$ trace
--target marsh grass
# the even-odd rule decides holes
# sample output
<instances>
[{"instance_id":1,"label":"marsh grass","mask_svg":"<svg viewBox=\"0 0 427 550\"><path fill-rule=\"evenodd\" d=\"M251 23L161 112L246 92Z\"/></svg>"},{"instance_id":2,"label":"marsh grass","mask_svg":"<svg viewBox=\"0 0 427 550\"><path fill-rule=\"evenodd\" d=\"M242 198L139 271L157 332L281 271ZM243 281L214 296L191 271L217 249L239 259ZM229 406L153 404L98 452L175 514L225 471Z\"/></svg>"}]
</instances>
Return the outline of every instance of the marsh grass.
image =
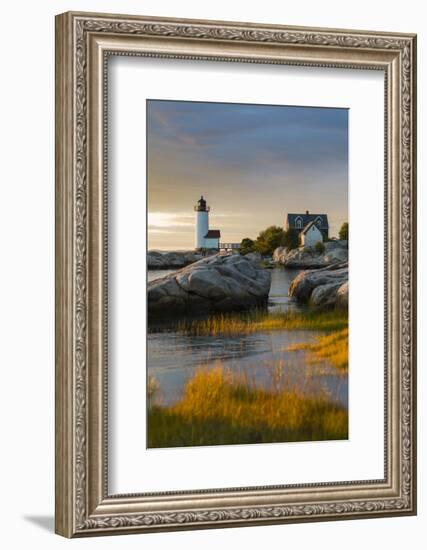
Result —
<instances>
[{"instance_id":1,"label":"marsh grass","mask_svg":"<svg viewBox=\"0 0 427 550\"><path fill-rule=\"evenodd\" d=\"M348 315L346 311L335 310L322 312L316 311L291 311L270 313L265 310L256 310L251 312L236 314L221 314L213 315L207 319L197 320L187 320L179 322L177 326L178 332L195 336L233 336L261 331L280 330L314 330L335 331L346 328L348 324Z\"/></svg>"},{"instance_id":2,"label":"marsh grass","mask_svg":"<svg viewBox=\"0 0 427 550\"><path fill-rule=\"evenodd\" d=\"M181 446L214 445L346 439L348 435L348 414L346 408L338 404L326 393L306 393L300 389L290 388L283 376L283 365L276 365L273 371L272 384L269 389L258 388L253 378L226 370L220 363L211 370L198 369L193 377L187 381L182 398L176 404L165 407L157 404L152 404L148 411L148 448Z\"/></svg>"},{"instance_id":3,"label":"marsh grass","mask_svg":"<svg viewBox=\"0 0 427 550\"><path fill-rule=\"evenodd\" d=\"M308 330L324 332L314 342L299 344L285 350L306 350L311 367L306 369L307 359L302 363L302 372L297 381L291 371L291 366L283 361L269 361L265 366L268 381L260 387L254 375L227 370L220 360L213 368L199 367L186 383L180 400L173 405L162 405L162 389L153 378L149 386L148 427L148 448L167 447L334 440L348 439L348 409L339 403L337 398L329 393L316 370L326 363L336 366L343 374L348 364L348 316L346 311L335 310L323 312L313 310L277 312L271 313L264 309L242 313L218 314L205 319L189 319L181 321L174 325L173 330L189 336L220 336L231 337L265 331Z\"/></svg>"},{"instance_id":4,"label":"marsh grass","mask_svg":"<svg viewBox=\"0 0 427 550\"><path fill-rule=\"evenodd\" d=\"M319 361L327 361L337 368L344 371L348 370L348 341L349 333L348 327L341 330L332 332L332 333L316 337L316 341L313 343L303 343L292 345L287 348L288 351L292 351L303 350L308 351L310 355L309 360L311 363L315 363Z\"/></svg>"}]
</instances>

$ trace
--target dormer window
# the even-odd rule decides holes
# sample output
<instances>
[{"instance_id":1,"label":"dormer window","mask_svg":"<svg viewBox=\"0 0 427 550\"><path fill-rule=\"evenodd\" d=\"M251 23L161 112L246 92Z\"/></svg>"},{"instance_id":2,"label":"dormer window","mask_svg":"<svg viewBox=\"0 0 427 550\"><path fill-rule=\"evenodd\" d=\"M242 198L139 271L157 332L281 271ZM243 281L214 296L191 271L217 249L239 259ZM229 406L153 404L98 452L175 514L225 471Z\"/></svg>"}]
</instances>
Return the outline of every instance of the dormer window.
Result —
<instances>
[{"instance_id":1,"label":"dormer window","mask_svg":"<svg viewBox=\"0 0 427 550\"><path fill-rule=\"evenodd\" d=\"M310 236L317 232L315 230L313 234L313 225L322 234L324 239L329 239L329 226L327 214L314 214L307 211L304 213L297 213L287 214L285 221L286 230L294 230L299 234L307 228L307 231Z\"/></svg>"}]
</instances>

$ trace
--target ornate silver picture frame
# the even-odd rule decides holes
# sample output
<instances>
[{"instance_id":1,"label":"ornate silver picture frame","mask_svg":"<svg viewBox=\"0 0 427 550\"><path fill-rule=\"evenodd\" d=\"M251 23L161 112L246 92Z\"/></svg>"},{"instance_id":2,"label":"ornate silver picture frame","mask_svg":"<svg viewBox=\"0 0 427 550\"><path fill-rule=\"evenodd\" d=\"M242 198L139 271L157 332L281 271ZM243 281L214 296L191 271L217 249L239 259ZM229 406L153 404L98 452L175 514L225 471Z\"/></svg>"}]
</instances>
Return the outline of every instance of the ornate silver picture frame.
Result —
<instances>
[{"instance_id":1,"label":"ornate silver picture frame","mask_svg":"<svg viewBox=\"0 0 427 550\"><path fill-rule=\"evenodd\" d=\"M68 537L210 528L407 515L416 514L416 150L416 36L409 34L275 26L228 22L204 21L69 12L56 17L56 511L56 533ZM361 481L331 482L220 489L117 495L108 492L107 307L106 187L107 169L107 61L110 56L133 56L242 63L373 70L384 72L385 260L385 343L384 478Z\"/></svg>"}]
</instances>

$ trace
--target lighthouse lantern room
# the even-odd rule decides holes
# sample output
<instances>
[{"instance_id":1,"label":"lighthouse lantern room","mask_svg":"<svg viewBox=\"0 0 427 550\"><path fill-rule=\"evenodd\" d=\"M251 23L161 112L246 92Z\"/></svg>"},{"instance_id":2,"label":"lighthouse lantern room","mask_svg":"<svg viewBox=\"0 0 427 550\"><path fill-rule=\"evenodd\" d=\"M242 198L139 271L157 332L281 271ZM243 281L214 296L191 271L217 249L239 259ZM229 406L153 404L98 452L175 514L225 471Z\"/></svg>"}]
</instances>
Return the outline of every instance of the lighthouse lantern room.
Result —
<instances>
[{"instance_id":1,"label":"lighthouse lantern room","mask_svg":"<svg viewBox=\"0 0 427 550\"><path fill-rule=\"evenodd\" d=\"M201 197L197 202L194 208L196 214L195 237L195 247L197 250L212 249L219 249L220 230L209 230L209 214L210 208L202 195Z\"/></svg>"}]
</instances>

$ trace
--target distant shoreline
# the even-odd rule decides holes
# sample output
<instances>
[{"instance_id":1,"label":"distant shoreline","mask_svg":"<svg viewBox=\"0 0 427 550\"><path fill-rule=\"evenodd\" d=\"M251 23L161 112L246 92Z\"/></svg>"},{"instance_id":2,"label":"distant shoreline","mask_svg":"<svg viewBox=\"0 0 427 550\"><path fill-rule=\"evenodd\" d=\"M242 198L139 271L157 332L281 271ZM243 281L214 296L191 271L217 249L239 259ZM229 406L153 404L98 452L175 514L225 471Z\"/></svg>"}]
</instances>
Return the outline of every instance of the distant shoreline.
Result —
<instances>
[{"instance_id":1,"label":"distant shoreline","mask_svg":"<svg viewBox=\"0 0 427 550\"><path fill-rule=\"evenodd\" d=\"M159 269L180 269L196 262L211 254L210 253L204 254L197 252L194 250L180 251L167 251L149 250L147 253L147 266L148 270ZM215 249L214 254L218 253Z\"/></svg>"}]
</instances>

